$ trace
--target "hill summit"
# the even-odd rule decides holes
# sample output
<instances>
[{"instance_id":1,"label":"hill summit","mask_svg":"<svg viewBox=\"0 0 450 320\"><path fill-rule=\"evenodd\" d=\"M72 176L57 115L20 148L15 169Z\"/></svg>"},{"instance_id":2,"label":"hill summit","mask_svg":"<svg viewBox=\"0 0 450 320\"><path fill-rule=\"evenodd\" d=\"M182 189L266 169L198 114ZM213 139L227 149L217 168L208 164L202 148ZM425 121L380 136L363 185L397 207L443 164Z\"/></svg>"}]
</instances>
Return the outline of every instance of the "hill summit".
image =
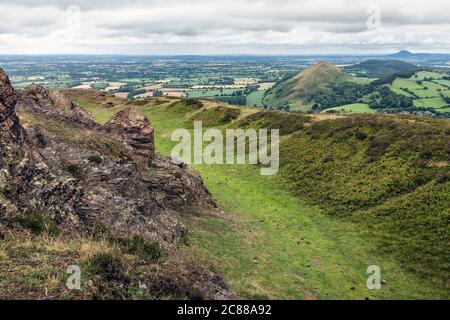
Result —
<instances>
[{"instance_id":1,"label":"hill summit","mask_svg":"<svg viewBox=\"0 0 450 320\"><path fill-rule=\"evenodd\" d=\"M335 65L325 62L321 62L301 72L292 78L296 83L294 90L310 90L317 86L322 86L326 85L333 84L342 76L342 72Z\"/></svg>"},{"instance_id":2,"label":"hill summit","mask_svg":"<svg viewBox=\"0 0 450 320\"><path fill-rule=\"evenodd\" d=\"M315 96L324 90L333 86L341 80L345 78L345 74L340 69L334 65L326 62L321 62L304 70L293 77L279 83L272 88L267 94L264 102L270 107L278 107L282 105L306 105L310 103Z\"/></svg>"}]
</instances>

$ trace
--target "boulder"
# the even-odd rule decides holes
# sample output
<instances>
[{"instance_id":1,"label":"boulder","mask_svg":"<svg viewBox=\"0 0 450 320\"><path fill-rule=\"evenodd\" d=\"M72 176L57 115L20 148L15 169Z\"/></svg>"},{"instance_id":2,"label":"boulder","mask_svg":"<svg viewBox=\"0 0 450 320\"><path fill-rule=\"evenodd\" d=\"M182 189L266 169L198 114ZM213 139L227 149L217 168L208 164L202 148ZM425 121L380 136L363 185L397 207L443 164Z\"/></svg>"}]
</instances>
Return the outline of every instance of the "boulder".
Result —
<instances>
[{"instance_id":1,"label":"boulder","mask_svg":"<svg viewBox=\"0 0 450 320\"><path fill-rule=\"evenodd\" d=\"M146 116L142 112L132 107L130 107L118 113L104 125L103 129L107 131L118 135L127 147L132 155L140 160L143 160L151 162L155 155L154 129Z\"/></svg>"}]
</instances>

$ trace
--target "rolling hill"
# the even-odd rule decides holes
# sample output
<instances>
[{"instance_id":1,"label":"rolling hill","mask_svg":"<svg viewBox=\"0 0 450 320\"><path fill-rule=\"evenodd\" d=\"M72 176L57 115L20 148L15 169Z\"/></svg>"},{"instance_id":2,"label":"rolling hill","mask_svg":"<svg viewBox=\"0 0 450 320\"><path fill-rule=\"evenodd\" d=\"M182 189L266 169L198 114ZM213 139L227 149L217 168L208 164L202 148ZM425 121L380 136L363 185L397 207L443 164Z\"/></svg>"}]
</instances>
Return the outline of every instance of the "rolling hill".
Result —
<instances>
[{"instance_id":1,"label":"rolling hill","mask_svg":"<svg viewBox=\"0 0 450 320\"><path fill-rule=\"evenodd\" d=\"M359 74L363 74L368 77L381 78L393 74L404 71L418 71L422 69L414 64L406 62L399 60L382 60L374 59L372 60L368 60L345 68L345 71L350 72L354 72Z\"/></svg>"},{"instance_id":2,"label":"rolling hill","mask_svg":"<svg viewBox=\"0 0 450 320\"><path fill-rule=\"evenodd\" d=\"M303 71L291 78L277 84L271 89L267 93L264 99L264 104L270 107L279 107L285 105L289 105L293 110L298 109L304 111L312 104L315 96L322 94L326 92L337 83L345 80L347 76L337 67L327 62L321 62Z\"/></svg>"}]
</instances>

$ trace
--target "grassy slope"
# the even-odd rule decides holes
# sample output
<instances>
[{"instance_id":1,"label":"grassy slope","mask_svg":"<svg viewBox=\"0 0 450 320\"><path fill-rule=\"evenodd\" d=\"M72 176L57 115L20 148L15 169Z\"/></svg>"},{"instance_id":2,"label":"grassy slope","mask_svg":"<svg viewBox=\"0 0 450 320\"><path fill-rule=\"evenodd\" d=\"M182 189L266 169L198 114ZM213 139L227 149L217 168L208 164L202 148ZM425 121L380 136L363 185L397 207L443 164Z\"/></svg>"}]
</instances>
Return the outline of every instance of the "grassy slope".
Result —
<instances>
[{"instance_id":1,"label":"grassy slope","mask_svg":"<svg viewBox=\"0 0 450 320\"><path fill-rule=\"evenodd\" d=\"M228 280L239 294L246 297L301 299L328 298L420 298L445 297L447 293L412 274L404 271L396 262L376 252L376 246L360 226L321 213L320 209L306 205L287 191L280 181L274 178L260 176L256 169L243 166L197 166L221 208L226 212L220 217L184 217L190 228L190 246L186 248L186 254L207 262L214 262L217 268L224 272ZM187 119L184 114L190 111L189 107L178 105L170 108L165 106L143 108L156 128L158 152L169 154L172 146L169 139L172 129L184 126ZM368 291L365 286L366 277L365 270L371 264L381 265L386 284L381 291ZM109 116L105 111L93 109L99 120Z\"/></svg>"},{"instance_id":2,"label":"grassy slope","mask_svg":"<svg viewBox=\"0 0 450 320\"><path fill-rule=\"evenodd\" d=\"M402 121L398 118L377 116L353 116L331 121L317 123L305 130L294 135L281 146L282 173L291 183L297 194L316 203L320 203L329 214L349 218L359 223L370 225L377 241L384 250L397 257L408 268L431 278L438 284L445 286L449 265L448 246L450 242L448 231L450 192L448 153L448 122L437 122L423 119L421 123L408 118Z\"/></svg>"}]
</instances>

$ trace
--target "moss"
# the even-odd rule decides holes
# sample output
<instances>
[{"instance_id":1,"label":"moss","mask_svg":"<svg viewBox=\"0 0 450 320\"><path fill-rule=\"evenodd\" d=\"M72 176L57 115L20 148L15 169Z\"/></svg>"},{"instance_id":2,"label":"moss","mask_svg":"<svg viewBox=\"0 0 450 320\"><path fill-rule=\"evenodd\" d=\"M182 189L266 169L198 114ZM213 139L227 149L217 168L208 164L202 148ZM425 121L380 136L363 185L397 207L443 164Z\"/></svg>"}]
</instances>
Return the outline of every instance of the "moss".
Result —
<instances>
[{"instance_id":1,"label":"moss","mask_svg":"<svg viewBox=\"0 0 450 320\"><path fill-rule=\"evenodd\" d=\"M115 159L130 156L124 145L119 141L111 138L107 133L77 127L70 123L52 120L43 118L33 115L22 113L20 117L23 123L31 123L49 131L63 141L80 148L96 151L103 155L109 156Z\"/></svg>"}]
</instances>

